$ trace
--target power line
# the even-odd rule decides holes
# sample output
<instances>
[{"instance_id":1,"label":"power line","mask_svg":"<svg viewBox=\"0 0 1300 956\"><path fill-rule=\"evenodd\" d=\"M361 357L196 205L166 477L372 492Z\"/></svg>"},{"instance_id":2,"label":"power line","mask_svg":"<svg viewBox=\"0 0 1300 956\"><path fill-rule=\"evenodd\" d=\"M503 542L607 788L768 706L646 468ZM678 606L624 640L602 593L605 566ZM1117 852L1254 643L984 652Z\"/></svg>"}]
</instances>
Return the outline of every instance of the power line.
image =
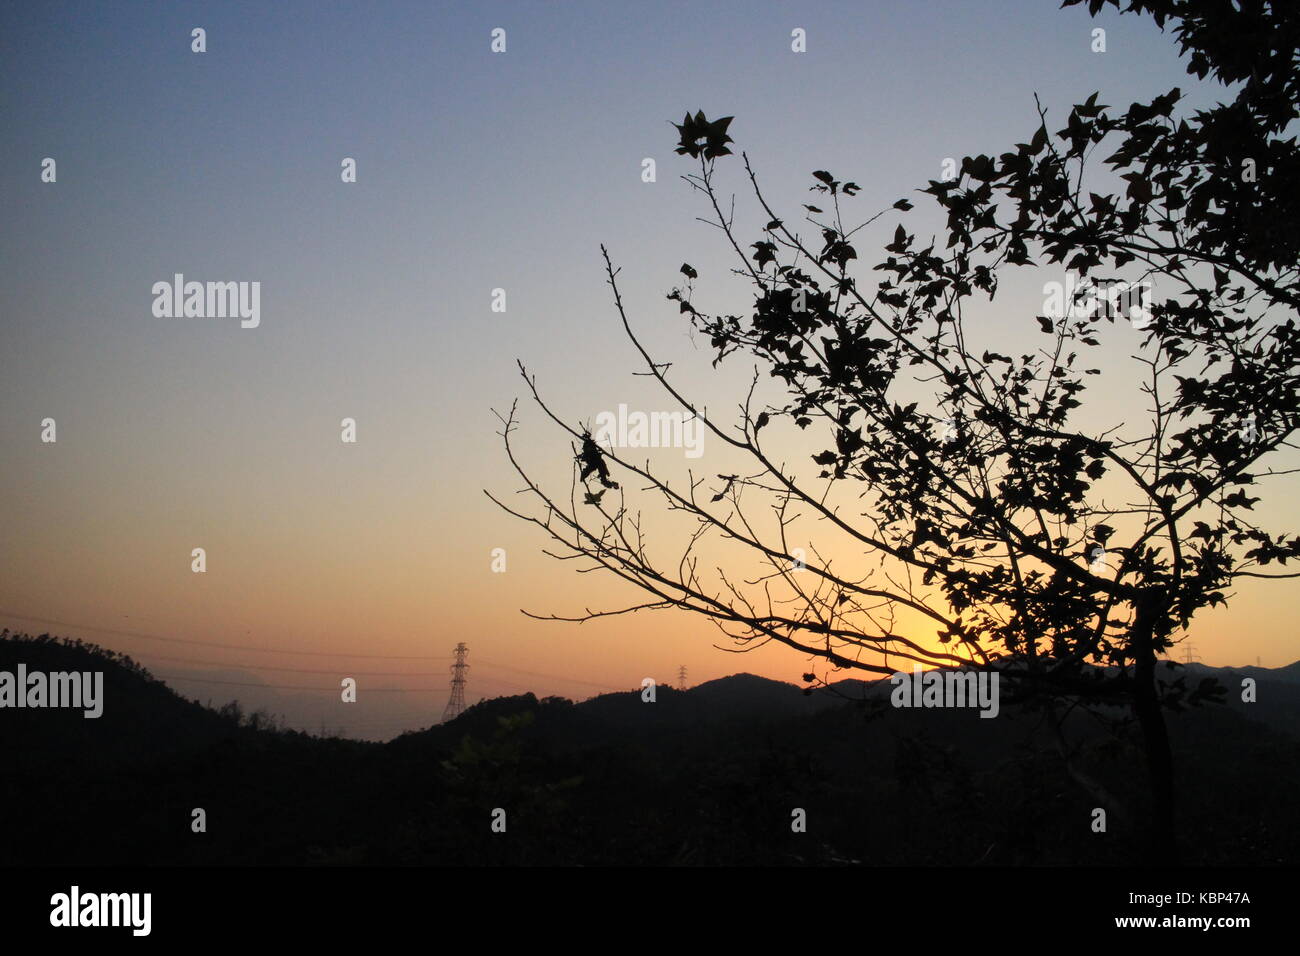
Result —
<instances>
[{"instance_id":1,"label":"power line","mask_svg":"<svg viewBox=\"0 0 1300 956\"><path fill-rule=\"evenodd\" d=\"M144 654L151 658L189 664L259 671L350 676L413 677L440 676L439 672L384 672L358 671L342 668L324 670L295 668L248 663L234 663L157 654L146 650ZM523 670L483 660L481 665L542 678L586 685L605 690L616 690L611 685L558 675ZM497 682L527 689L531 688L500 678L487 678Z\"/></svg>"},{"instance_id":2,"label":"power line","mask_svg":"<svg viewBox=\"0 0 1300 956\"><path fill-rule=\"evenodd\" d=\"M351 676L414 677L439 676L438 672L384 672L358 671L342 668L322 670L295 668L256 664L243 664L161 655L146 651L145 653L152 658L177 662L234 669L242 669L296 673Z\"/></svg>"},{"instance_id":3,"label":"power line","mask_svg":"<svg viewBox=\"0 0 1300 956\"><path fill-rule=\"evenodd\" d=\"M153 673L153 676L161 680L172 680L276 690L286 689L299 690L312 690L333 693L339 692L339 687L332 685L295 685L255 682L245 682ZM447 689L442 687L418 687L416 688L367 688L367 690L402 693L440 693ZM483 679L488 684L505 686L531 692L531 688L498 677L487 677Z\"/></svg>"},{"instance_id":4,"label":"power line","mask_svg":"<svg viewBox=\"0 0 1300 956\"><path fill-rule=\"evenodd\" d=\"M560 675L526 670L480 658L477 658L480 664L525 675L586 685L604 690L611 690L615 689L611 684L589 681L564 675Z\"/></svg>"},{"instance_id":5,"label":"power line","mask_svg":"<svg viewBox=\"0 0 1300 956\"><path fill-rule=\"evenodd\" d=\"M328 691L333 692L338 691L339 687L329 686L268 684L252 682L243 682L191 677L178 675L154 674L158 679L171 681L172 680L221 685L249 687L263 689L284 689ZM366 688L367 692L438 693L442 688L423 688Z\"/></svg>"},{"instance_id":6,"label":"power line","mask_svg":"<svg viewBox=\"0 0 1300 956\"><path fill-rule=\"evenodd\" d=\"M301 650L289 650L171 637L135 631L99 627L19 614L0 609L0 616L70 628L163 642L216 647L226 649L243 650L264 653L272 653L307 656L364 658L369 659L443 661L451 659L444 656L363 654Z\"/></svg>"},{"instance_id":7,"label":"power line","mask_svg":"<svg viewBox=\"0 0 1300 956\"><path fill-rule=\"evenodd\" d=\"M106 628L14 613L0 609L0 615L19 619L119 636L173 643L254 652L319 657L341 657L361 659L394 660L445 661L452 659L444 656L362 654L300 650L285 650L165 636L130 630ZM232 663L157 654L151 651L140 652L153 658L175 662L247 670L313 674L335 674L346 668L322 670L294 668L247 663ZM616 691L620 689L611 684L586 680L565 675L534 671L479 658L480 664L488 667L539 678L592 687L604 691ZM438 672L367 672L349 671L347 676L439 676ZM517 687L524 686L498 679L498 682Z\"/></svg>"}]
</instances>

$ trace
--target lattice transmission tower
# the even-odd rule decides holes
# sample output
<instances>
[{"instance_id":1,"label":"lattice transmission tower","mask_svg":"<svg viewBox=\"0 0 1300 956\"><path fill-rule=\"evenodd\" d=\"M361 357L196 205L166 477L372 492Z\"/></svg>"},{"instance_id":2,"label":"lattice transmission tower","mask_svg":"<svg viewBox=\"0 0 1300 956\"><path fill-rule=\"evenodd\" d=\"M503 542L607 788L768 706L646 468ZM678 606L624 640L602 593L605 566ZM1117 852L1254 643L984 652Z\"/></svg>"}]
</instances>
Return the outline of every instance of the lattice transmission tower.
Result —
<instances>
[{"instance_id":1,"label":"lattice transmission tower","mask_svg":"<svg viewBox=\"0 0 1300 956\"><path fill-rule=\"evenodd\" d=\"M452 675L451 684L451 695L442 716L442 723L454 719L464 711L465 707L464 691L466 680L466 676L469 666L466 662L468 651L467 645L463 642L459 642L455 649L455 663L449 668Z\"/></svg>"},{"instance_id":2,"label":"lattice transmission tower","mask_svg":"<svg viewBox=\"0 0 1300 956\"><path fill-rule=\"evenodd\" d=\"M687 669L685 665L681 665L679 668L678 681L678 690L682 691L686 690L686 683Z\"/></svg>"}]
</instances>

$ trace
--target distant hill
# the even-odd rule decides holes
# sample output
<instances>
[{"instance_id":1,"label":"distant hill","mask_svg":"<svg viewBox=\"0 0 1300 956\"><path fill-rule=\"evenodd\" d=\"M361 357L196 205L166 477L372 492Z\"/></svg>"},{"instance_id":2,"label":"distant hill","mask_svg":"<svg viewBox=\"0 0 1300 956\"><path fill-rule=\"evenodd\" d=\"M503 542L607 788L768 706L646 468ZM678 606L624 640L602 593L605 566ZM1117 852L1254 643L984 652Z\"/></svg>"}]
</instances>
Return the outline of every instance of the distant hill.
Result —
<instances>
[{"instance_id":1,"label":"distant hill","mask_svg":"<svg viewBox=\"0 0 1300 956\"><path fill-rule=\"evenodd\" d=\"M184 699L129 658L88 643L46 637L0 640L0 670L14 672L20 662L30 669L48 672L103 671L105 706L101 717L87 720L79 710L7 709L0 711L0 749L29 772L51 773L70 763L118 765L210 746L232 734L231 724L214 711Z\"/></svg>"},{"instance_id":2,"label":"distant hill","mask_svg":"<svg viewBox=\"0 0 1300 956\"><path fill-rule=\"evenodd\" d=\"M1214 677L1228 690L1224 704L1244 717L1300 738L1300 661L1280 668L1272 669L1253 666L1243 667L1210 667L1197 663L1184 665L1189 678L1197 680L1207 677ZM1248 677L1256 681L1256 701L1249 703L1242 701L1242 679Z\"/></svg>"}]
</instances>

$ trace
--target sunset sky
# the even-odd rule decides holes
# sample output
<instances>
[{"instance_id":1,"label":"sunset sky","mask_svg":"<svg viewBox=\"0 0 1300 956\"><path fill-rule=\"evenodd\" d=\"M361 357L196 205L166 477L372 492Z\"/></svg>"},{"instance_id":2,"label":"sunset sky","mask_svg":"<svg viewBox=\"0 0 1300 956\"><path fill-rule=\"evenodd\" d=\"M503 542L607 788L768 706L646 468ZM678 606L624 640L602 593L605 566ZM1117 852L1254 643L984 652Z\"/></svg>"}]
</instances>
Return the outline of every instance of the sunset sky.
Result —
<instances>
[{"instance_id":1,"label":"sunset sky","mask_svg":"<svg viewBox=\"0 0 1300 956\"><path fill-rule=\"evenodd\" d=\"M939 176L944 158L1003 151L1033 134L1035 91L1056 119L1094 91L1119 106L1181 85L1194 105L1215 95L1184 74L1172 40L1145 20L1033 2L953 3L745 3L51 3L0 11L0 72L3 76L0 326L0 626L80 636L130 654L189 696L251 699L241 680L320 702L320 722L377 737L436 721L446 701L447 663L458 640L470 645L469 699L523 691L581 697L687 671L690 684L741 671L797 682L808 660L774 645L738 657L707 622L677 612L617 617L578 626L523 617L638 602L638 593L544 556L542 535L497 510L482 490L510 499L516 489L492 416L524 393L515 359L528 365L553 408L574 423L618 407L673 410L646 382L604 285L600 243L614 256L629 314L650 347L711 408L734 408L746 368L710 372L711 354L664 296L692 262L702 305L743 310L749 289L727 274L729 249L680 175L692 171L669 124L688 110L736 117L729 132L756 165L767 195L794 215L816 168L859 182L866 216L909 194L919 206L910 226L933 231L939 221L916 189ZM1284 665L1296 659L1296 583L1255 581L1238 587L1232 607L1204 613L1191 636L1205 663ZM151 287L179 272L188 279L261 282L261 326L242 330L237 319L154 317ZM1047 270L1010 279L984 317L991 338L1022 335L1040 308ZM562 436L523 400L518 452L567 489L571 458ZM358 718L334 707L339 676L370 673L360 688L387 688ZM1132 378L1136 333L1122 329L1103 347L1108 376ZM718 167L745 223L754 222L738 158ZM673 450L653 454L668 469L724 470L707 445L698 463ZM1270 516L1300 518L1293 483L1269 485ZM1124 411L1123 390L1099 390L1098 420ZM342 418L356 419L358 442L340 442ZM191 53L192 28L206 29L207 53ZM1093 28L1107 29L1107 53L1090 51ZM57 183L40 182L43 158L57 160ZM357 183L340 182L343 158L357 160ZM506 549L507 573L491 572L491 549ZM807 53L790 51L792 29L807 30ZM490 52L491 30L506 29L507 52ZM207 573L191 573L194 547L206 549ZM40 442L44 418L57 421L57 443ZM494 288L506 289L507 312L490 310ZM641 182L645 157L657 161L657 182Z\"/></svg>"}]
</instances>

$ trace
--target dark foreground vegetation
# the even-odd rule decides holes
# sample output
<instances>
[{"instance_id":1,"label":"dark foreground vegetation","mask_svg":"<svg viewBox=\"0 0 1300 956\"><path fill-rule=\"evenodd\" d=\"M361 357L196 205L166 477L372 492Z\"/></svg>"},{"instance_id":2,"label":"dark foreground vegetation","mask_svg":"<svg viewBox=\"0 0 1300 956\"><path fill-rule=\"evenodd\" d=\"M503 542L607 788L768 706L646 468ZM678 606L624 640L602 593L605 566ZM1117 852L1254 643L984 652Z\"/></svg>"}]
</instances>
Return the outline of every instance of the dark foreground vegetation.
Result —
<instances>
[{"instance_id":1,"label":"dark foreground vegetation","mask_svg":"<svg viewBox=\"0 0 1300 956\"><path fill-rule=\"evenodd\" d=\"M991 721L973 711L892 709L885 686L846 681L807 696L795 686L742 674L680 692L661 687L652 705L635 693L607 695L581 703L529 695L486 701L453 722L379 744L310 736L227 706L219 712L183 699L130 660L82 642L0 635L0 670L104 670L105 714L95 721L68 710L0 710L0 812L6 822L0 864L919 864L923 865L1124 864L1143 858L1143 762L1136 741L1079 712L1068 720L1075 768L1110 797L1107 833L1092 832L1094 795L1069 774L1041 715L1012 705ZM1186 864L1276 864L1300 861L1293 797L1300 780L1300 664L1281 669L1214 672L1229 689L1226 704L1206 704L1170 716L1182 797L1181 855ZM1247 673L1258 679L1260 703L1242 705L1233 689ZM794 808L807 811L807 833L791 832ZM207 833L191 832L191 812L206 810ZM506 810L506 833L490 829L494 808Z\"/></svg>"}]
</instances>

